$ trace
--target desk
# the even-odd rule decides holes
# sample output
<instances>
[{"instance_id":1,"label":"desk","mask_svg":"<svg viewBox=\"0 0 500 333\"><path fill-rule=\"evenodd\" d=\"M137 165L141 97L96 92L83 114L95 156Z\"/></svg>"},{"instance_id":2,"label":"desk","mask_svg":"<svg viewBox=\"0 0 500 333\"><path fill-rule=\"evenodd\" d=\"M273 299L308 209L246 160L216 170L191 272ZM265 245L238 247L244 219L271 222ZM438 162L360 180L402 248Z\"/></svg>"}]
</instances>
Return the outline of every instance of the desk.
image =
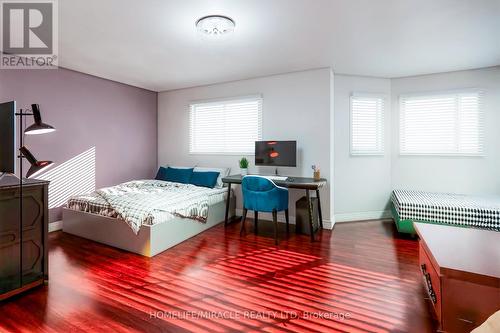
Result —
<instances>
[{"instance_id":1,"label":"desk","mask_svg":"<svg viewBox=\"0 0 500 333\"><path fill-rule=\"evenodd\" d=\"M318 202L318 206L320 229L324 228L323 227L322 213L320 199L320 188L326 184L327 180L322 178L319 180L315 180L312 178L291 176L286 181L278 180L272 180L276 185L292 189L300 189L305 190L309 211L309 222L311 234L311 241L314 241L313 223L312 225L313 216L310 195L310 191L315 191ZM230 203L231 185L234 184L241 184L243 176L241 175L231 175L226 177L222 178L222 183L227 184L228 190L227 201L226 201L225 224L227 227Z\"/></svg>"}]
</instances>

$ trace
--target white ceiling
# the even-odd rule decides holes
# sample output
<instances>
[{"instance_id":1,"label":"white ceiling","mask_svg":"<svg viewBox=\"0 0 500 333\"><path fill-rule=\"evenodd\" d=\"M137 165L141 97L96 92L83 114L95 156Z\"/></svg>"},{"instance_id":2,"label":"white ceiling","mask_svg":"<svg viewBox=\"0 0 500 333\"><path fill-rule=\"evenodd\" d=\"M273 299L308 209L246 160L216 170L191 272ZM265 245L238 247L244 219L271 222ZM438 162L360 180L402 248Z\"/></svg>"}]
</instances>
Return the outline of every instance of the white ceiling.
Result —
<instances>
[{"instance_id":1,"label":"white ceiling","mask_svg":"<svg viewBox=\"0 0 500 333\"><path fill-rule=\"evenodd\" d=\"M500 65L500 0L175 0L59 0L59 57L61 66L67 68L156 91L161 91L307 69L330 66L338 73L383 77L397 77ZM218 41L203 40L197 33L195 22L198 18L210 14L223 14L232 17L236 23L235 33L229 39Z\"/></svg>"}]
</instances>

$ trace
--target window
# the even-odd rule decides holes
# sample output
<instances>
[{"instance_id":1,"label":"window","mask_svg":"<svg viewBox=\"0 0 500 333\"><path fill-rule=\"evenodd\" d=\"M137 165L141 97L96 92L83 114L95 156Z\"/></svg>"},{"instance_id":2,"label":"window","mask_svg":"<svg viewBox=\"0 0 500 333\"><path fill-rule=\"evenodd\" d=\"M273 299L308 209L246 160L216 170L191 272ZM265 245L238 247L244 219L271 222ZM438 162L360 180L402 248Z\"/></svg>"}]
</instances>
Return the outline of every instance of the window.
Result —
<instances>
[{"instance_id":1,"label":"window","mask_svg":"<svg viewBox=\"0 0 500 333\"><path fill-rule=\"evenodd\" d=\"M400 154L423 155L483 155L483 133L481 100L482 93L478 91L471 91L419 96L400 96Z\"/></svg>"},{"instance_id":2,"label":"window","mask_svg":"<svg viewBox=\"0 0 500 333\"><path fill-rule=\"evenodd\" d=\"M190 105L190 153L215 154L254 154L255 146L255 141L261 140L262 134L262 97L247 97L237 99L197 103Z\"/></svg>"},{"instance_id":3,"label":"window","mask_svg":"<svg viewBox=\"0 0 500 333\"><path fill-rule=\"evenodd\" d=\"M354 94L350 98L351 110L351 132L351 146L350 150L352 155L383 155L384 151L384 117L385 99L383 96Z\"/></svg>"}]
</instances>

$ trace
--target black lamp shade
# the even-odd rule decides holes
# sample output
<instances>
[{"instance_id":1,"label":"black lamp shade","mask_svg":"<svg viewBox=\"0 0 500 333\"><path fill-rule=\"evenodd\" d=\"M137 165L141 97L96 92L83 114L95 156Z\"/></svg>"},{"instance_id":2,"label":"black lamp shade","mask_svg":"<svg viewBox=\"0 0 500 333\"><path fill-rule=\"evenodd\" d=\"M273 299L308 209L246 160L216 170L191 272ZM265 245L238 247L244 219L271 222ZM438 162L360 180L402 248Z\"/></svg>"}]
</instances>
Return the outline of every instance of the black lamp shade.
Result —
<instances>
[{"instance_id":1,"label":"black lamp shade","mask_svg":"<svg viewBox=\"0 0 500 333\"><path fill-rule=\"evenodd\" d=\"M26 175L26 178L29 178L38 174L53 164L55 164L51 161L38 161L28 149L24 146L20 148L20 150L21 154L26 158L31 165L31 166Z\"/></svg>"},{"instance_id":2,"label":"black lamp shade","mask_svg":"<svg viewBox=\"0 0 500 333\"><path fill-rule=\"evenodd\" d=\"M55 128L49 125L42 122L39 105L37 104L32 104L32 111L35 123L27 128L25 129L24 133L30 135L42 134L51 132L55 131Z\"/></svg>"}]
</instances>

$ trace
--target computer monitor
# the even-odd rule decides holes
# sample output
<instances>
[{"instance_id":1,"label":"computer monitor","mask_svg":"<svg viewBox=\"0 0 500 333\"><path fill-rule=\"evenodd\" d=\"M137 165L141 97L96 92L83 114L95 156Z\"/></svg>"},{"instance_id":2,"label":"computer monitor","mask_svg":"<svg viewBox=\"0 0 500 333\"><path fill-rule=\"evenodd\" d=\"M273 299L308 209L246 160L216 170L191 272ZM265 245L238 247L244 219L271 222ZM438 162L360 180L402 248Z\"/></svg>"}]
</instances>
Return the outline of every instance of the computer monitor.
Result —
<instances>
[{"instance_id":1,"label":"computer monitor","mask_svg":"<svg viewBox=\"0 0 500 333\"><path fill-rule=\"evenodd\" d=\"M255 141L255 166L272 166L277 167L281 166L290 167L296 167L297 163L296 159L297 151L296 145L296 141Z\"/></svg>"},{"instance_id":2,"label":"computer monitor","mask_svg":"<svg viewBox=\"0 0 500 333\"><path fill-rule=\"evenodd\" d=\"M16 150L15 133L15 101L4 103L0 103L0 173L15 173Z\"/></svg>"}]
</instances>

